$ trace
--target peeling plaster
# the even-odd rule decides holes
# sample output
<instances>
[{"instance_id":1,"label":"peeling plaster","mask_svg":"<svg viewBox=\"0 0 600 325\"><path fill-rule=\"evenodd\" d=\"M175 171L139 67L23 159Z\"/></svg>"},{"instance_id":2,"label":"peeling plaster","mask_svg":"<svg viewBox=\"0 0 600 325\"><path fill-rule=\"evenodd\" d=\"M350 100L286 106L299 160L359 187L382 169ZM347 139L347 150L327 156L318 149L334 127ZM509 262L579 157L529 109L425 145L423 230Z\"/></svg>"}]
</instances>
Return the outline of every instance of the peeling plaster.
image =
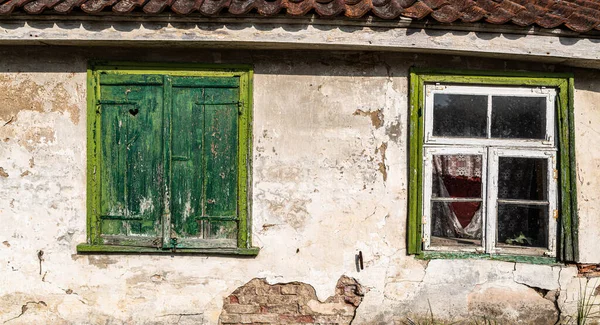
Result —
<instances>
[{"instance_id":1,"label":"peeling plaster","mask_svg":"<svg viewBox=\"0 0 600 325\"><path fill-rule=\"evenodd\" d=\"M408 70L412 66L546 71L537 63L462 57L459 61L449 57L394 53L316 52L205 51L173 48L135 51L122 48L98 49L71 48L63 50L49 47L41 54L38 49L1 50L4 81L0 85L13 92L31 86L29 99L0 98L0 103L17 105L18 109L2 112L0 158L0 198L0 242L0 310L12 311L0 317L0 323L20 314L19 305L28 307L17 320L24 323L182 323L217 325L224 303L222 299L253 278L266 277L270 283L309 283L318 298L307 307L321 310L318 303L326 301L340 274L356 279L367 292L354 314L354 324L380 324L403 323L409 315L428 315L427 299L431 299L435 314L446 319L465 319L483 307L481 303L493 292L503 295L503 303L489 302L494 312L506 312L507 319L528 318L528 310L540 305L551 314L566 317L575 311L580 285L586 284L592 293L599 290L578 276L576 266L547 266L471 260L444 260L422 261L406 255L407 151ZM126 60L134 56L143 61L195 61L216 56L224 63L250 62L255 67L252 207L254 244L262 249L256 258L212 256L77 255L75 245L86 240L85 74L87 60L91 57ZM582 244L598 238L597 205L599 158L592 127L600 122L600 114L594 106L600 99L597 75L576 71L576 111L580 206ZM582 256L592 264L600 261L597 249L590 244L581 248ZM363 251L365 270L356 271L355 253ZM38 260L36 252L44 250L43 258ZM40 63L31 60L33 53Z\"/></svg>"},{"instance_id":2,"label":"peeling plaster","mask_svg":"<svg viewBox=\"0 0 600 325\"><path fill-rule=\"evenodd\" d=\"M372 111L364 111L361 109L357 109L353 114L353 115L358 116L366 116L370 118L371 120L372 125L377 129L378 129L383 126L384 122L384 115L381 109L376 110Z\"/></svg>"}]
</instances>

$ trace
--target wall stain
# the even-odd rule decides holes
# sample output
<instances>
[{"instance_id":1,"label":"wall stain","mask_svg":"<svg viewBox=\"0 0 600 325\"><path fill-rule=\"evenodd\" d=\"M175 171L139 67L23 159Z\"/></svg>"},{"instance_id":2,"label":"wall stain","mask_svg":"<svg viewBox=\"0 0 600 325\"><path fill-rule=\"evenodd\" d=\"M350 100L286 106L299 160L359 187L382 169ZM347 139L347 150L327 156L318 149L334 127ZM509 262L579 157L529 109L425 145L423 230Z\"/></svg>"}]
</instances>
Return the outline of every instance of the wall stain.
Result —
<instances>
[{"instance_id":1,"label":"wall stain","mask_svg":"<svg viewBox=\"0 0 600 325\"><path fill-rule=\"evenodd\" d=\"M88 256L88 260L89 264L93 265L101 269L106 269L110 265L115 264L118 262L117 261L107 256Z\"/></svg>"},{"instance_id":2,"label":"wall stain","mask_svg":"<svg viewBox=\"0 0 600 325\"><path fill-rule=\"evenodd\" d=\"M401 125L399 121L395 121L388 126L385 131L391 141L395 143L400 143L401 141Z\"/></svg>"},{"instance_id":3,"label":"wall stain","mask_svg":"<svg viewBox=\"0 0 600 325\"><path fill-rule=\"evenodd\" d=\"M379 153L381 156L381 160L378 164L378 169L381 173L383 177L383 179L384 183L387 179L387 170L385 162L386 162L386 158L387 142L383 142L375 151L375 154Z\"/></svg>"},{"instance_id":4,"label":"wall stain","mask_svg":"<svg viewBox=\"0 0 600 325\"><path fill-rule=\"evenodd\" d=\"M379 129L384 123L384 115L381 109L379 109L372 111L364 111L360 109L358 109L352 114L355 116L365 116L370 117L372 125L377 129Z\"/></svg>"},{"instance_id":5,"label":"wall stain","mask_svg":"<svg viewBox=\"0 0 600 325\"><path fill-rule=\"evenodd\" d=\"M28 129L24 134L23 138L19 140L19 145L24 147L30 151L32 151L42 144L52 144L55 140L55 133L54 129L48 127L40 128L35 127Z\"/></svg>"},{"instance_id":6,"label":"wall stain","mask_svg":"<svg viewBox=\"0 0 600 325\"><path fill-rule=\"evenodd\" d=\"M26 110L40 112L40 113L53 112L68 113L69 117L74 124L78 124L80 119L79 109L78 105L73 102L77 97L69 93L62 82L51 85L39 84L30 79L23 79L21 74L0 74L0 105L3 109L0 112L0 120L7 121L13 120L13 122L17 120L18 112ZM48 98L50 98L48 106Z\"/></svg>"},{"instance_id":7,"label":"wall stain","mask_svg":"<svg viewBox=\"0 0 600 325\"><path fill-rule=\"evenodd\" d=\"M29 175L32 173L28 170L24 171L24 172L20 174L20 177L24 177Z\"/></svg>"},{"instance_id":8,"label":"wall stain","mask_svg":"<svg viewBox=\"0 0 600 325\"><path fill-rule=\"evenodd\" d=\"M5 178L9 177L9 174L2 168L4 167L0 167L0 177L5 177Z\"/></svg>"}]
</instances>

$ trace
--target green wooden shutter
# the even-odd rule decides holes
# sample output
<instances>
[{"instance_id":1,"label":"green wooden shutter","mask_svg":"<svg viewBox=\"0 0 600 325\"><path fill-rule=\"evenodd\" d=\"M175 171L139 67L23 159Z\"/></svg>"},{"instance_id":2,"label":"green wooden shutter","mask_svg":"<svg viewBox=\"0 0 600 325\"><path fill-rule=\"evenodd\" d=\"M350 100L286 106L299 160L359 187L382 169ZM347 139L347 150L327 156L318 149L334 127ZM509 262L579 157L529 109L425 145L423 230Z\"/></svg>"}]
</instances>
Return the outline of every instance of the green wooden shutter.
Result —
<instances>
[{"instance_id":1,"label":"green wooden shutter","mask_svg":"<svg viewBox=\"0 0 600 325\"><path fill-rule=\"evenodd\" d=\"M178 248L215 247L236 247L238 232L238 164L238 111L240 94L238 77L173 77L171 96L172 121L171 136L171 231L170 236L173 246Z\"/></svg>"},{"instance_id":2,"label":"green wooden shutter","mask_svg":"<svg viewBox=\"0 0 600 325\"><path fill-rule=\"evenodd\" d=\"M164 179L162 135L163 107L163 95L162 76L142 75L101 75L100 82L99 110L100 120L100 177L99 223L102 244L142 246L159 246L162 235L161 216L163 212L163 195Z\"/></svg>"}]
</instances>

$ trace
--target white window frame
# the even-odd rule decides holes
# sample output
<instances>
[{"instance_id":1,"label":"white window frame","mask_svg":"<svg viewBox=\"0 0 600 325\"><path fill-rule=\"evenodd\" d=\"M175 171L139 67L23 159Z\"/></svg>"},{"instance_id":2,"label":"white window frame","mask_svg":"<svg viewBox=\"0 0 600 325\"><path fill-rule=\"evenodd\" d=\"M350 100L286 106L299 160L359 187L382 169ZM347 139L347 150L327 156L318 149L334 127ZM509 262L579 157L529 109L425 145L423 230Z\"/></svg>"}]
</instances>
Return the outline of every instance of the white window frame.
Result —
<instances>
[{"instance_id":1,"label":"white window frame","mask_svg":"<svg viewBox=\"0 0 600 325\"><path fill-rule=\"evenodd\" d=\"M518 147L536 147L555 148L555 110L556 90L554 89L539 87L505 87L483 86L463 86L441 85L437 84L435 85L426 85L425 112L425 136L424 138L425 144L449 144L497 146ZM487 110L487 138L437 137L433 135L433 114L434 108L433 98L435 94L485 95L488 97ZM546 134L545 139L507 139L491 138L492 96L529 97L546 97Z\"/></svg>"},{"instance_id":2,"label":"white window frame","mask_svg":"<svg viewBox=\"0 0 600 325\"><path fill-rule=\"evenodd\" d=\"M482 233L482 247L475 246L469 247L431 246L431 207L433 183L433 155L480 155L482 158L482 191L481 195L482 207L482 211L486 211L487 187L485 173L487 169L487 150L482 147L448 146L430 146L424 148L424 155L425 155L423 172L424 170L423 180L424 192L423 209L425 217L423 231L424 250L441 251L483 252L486 245L486 238ZM486 218L485 213L482 217L482 232L485 230L487 216ZM460 199L453 199L449 198L443 201L454 202L465 201ZM468 200L470 202L476 200Z\"/></svg>"},{"instance_id":3,"label":"white window frame","mask_svg":"<svg viewBox=\"0 0 600 325\"><path fill-rule=\"evenodd\" d=\"M490 183L487 200L488 202L488 222L486 226L487 242L486 251L497 254L541 255L556 257L556 238L558 211L557 204L557 172L556 165L557 159L555 150L533 150L519 149L497 148L489 148L488 160L489 158L488 181ZM544 158L548 160L547 169L548 203L548 248L546 249L525 247L521 248L502 248L497 246L497 220L498 196L499 157L538 158ZM518 200L524 202L527 200Z\"/></svg>"},{"instance_id":4,"label":"white window frame","mask_svg":"<svg viewBox=\"0 0 600 325\"><path fill-rule=\"evenodd\" d=\"M535 255L556 256L557 208L557 157L555 139L555 112L556 90L542 87L463 86L434 84L425 86L425 114L424 129L425 133L423 149L423 200L422 204L423 218L423 249L431 251L453 251L496 254ZM433 155L452 155L451 154L482 155L482 231L481 246L431 246L431 209L433 177ZM548 248L524 247L497 247L497 217L499 157L544 158L548 159ZM445 94L484 95L488 96L487 115L487 138L439 137L433 136L433 96L438 93ZM492 96L531 97L546 97L546 135L544 139L503 139L491 138ZM460 199L450 199L449 201L460 201Z\"/></svg>"}]
</instances>

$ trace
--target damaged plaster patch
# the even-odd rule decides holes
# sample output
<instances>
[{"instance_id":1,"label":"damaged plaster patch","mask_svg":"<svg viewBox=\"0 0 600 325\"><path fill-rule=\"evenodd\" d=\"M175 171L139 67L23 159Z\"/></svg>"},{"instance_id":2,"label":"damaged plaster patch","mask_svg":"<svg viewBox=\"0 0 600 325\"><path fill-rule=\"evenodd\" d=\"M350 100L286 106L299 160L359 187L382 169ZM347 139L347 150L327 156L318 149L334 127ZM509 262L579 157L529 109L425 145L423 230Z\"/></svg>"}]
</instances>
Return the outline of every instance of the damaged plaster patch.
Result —
<instances>
[{"instance_id":1,"label":"damaged plaster patch","mask_svg":"<svg viewBox=\"0 0 600 325\"><path fill-rule=\"evenodd\" d=\"M502 324L555 324L559 319L559 314L552 300L541 296L537 291L526 287L518 288L514 288L485 284L477 287L473 292L468 295L468 308L470 313L476 316L489 317L496 320L500 320Z\"/></svg>"},{"instance_id":2,"label":"damaged plaster patch","mask_svg":"<svg viewBox=\"0 0 600 325\"><path fill-rule=\"evenodd\" d=\"M377 129L379 129L384 123L384 115L381 109L380 109L373 111L364 111L360 109L358 109L352 114L355 116L365 116L370 117L372 125Z\"/></svg>"},{"instance_id":3,"label":"damaged plaster patch","mask_svg":"<svg viewBox=\"0 0 600 325\"><path fill-rule=\"evenodd\" d=\"M31 76L27 74L0 74L0 107L4 108L0 113L0 120L8 121L17 116L20 111L27 110L41 112L54 112L67 113L69 117L74 124L78 124L80 119L79 112L79 108L75 102L77 97L68 91L63 82L58 82L54 84L50 82L42 83L41 84L33 81ZM46 98L52 98L49 102Z\"/></svg>"},{"instance_id":4,"label":"damaged plaster patch","mask_svg":"<svg viewBox=\"0 0 600 325\"><path fill-rule=\"evenodd\" d=\"M383 142L375 151L376 155L378 152L381 156L381 160L378 164L378 169L382 175L384 183L387 179L387 170L385 162L386 162L386 158L387 142Z\"/></svg>"},{"instance_id":5,"label":"damaged plaster patch","mask_svg":"<svg viewBox=\"0 0 600 325\"><path fill-rule=\"evenodd\" d=\"M578 273L580 276L591 277L600 277L600 264L577 264Z\"/></svg>"},{"instance_id":6,"label":"damaged plaster patch","mask_svg":"<svg viewBox=\"0 0 600 325\"><path fill-rule=\"evenodd\" d=\"M387 127L386 128L386 133L391 141L395 143L400 143L401 137L401 132L402 130L401 125L399 121L396 121L392 123Z\"/></svg>"},{"instance_id":7,"label":"damaged plaster patch","mask_svg":"<svg viewBox=\"0 0 600 325\"><path fill-rule=\"evenodd\" d=\"M109 265L118 263L117 262L117 261L107 256L89 256L88 258L89 264L93 265L101 269L107 269Z\"/></svg>"},{"instance_id":8,"label":"damaged plaster patch","mask_svg":"<svg viewBox=\"0 0 600 325\"><path fill-rule=\"evenodd\" d=\"M38 148L42 145L47 145L51 144L56 141L56 137L55 130L51 128L47 127L39 128L41 127L35 127L26 130L23 136L23 138L18 141L20 145L26 148L30 151L34 151L37 147Z\"/></svg>"},{"instance_id":9,"label":"damaged plaster patch","mask_svg":"<svg viewBox=\"0 0 600 325\"><path fill-rule=\"evenodd\" d=\"M40 307L39 306L47 307L47 306L46 302L39 300L41 301L29 301L25 303L25 304L21 306L21 310L20 314L16 316L5 321L3 322L6 323L19 318L25 314L30 308L30 305L36 306Z\"/></svg>"},{"instance_id":10,"label":"damaged plaster patch","mask_svg":"<svg viewBox=\"0 0 600 325\"><path fill-rule=\"evenodd\" d=\"M6 178L10 175L2 168L4 167L0 167L0 177L2 177Z\"/></svg>"},{"instance_id":11,"label":"damaged plaster patch","mask_svg":"<svg viewBox=\"0 0 600 325\"><path fill-rule=\"evenodd\" d=\"M223 311L219 319L219 324L258 323L279 324L294 324L301 323L324 324L352 324L357 308L363 300L364 292L363 287L354 279L343 275L338 281L335 290L335 295L328 298L323 302L319 301L314 288L309 284L298 282L282 283L271 285L267 283L265 279L254 279L237 289L224 299Z\"/></svg>"}]
</instances>

